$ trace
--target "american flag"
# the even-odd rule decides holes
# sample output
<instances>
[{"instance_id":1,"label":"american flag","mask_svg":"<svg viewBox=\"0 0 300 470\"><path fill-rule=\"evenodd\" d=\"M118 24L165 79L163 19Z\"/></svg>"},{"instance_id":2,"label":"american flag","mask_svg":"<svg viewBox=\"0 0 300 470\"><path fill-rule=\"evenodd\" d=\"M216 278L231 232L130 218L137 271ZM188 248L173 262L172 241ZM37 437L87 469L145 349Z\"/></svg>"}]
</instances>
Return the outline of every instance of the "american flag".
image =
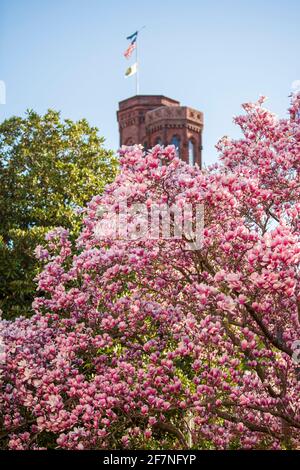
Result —
<instances>
[{"instance_id":1,"label":"american flag","mask_svg":"<svg viewBox=\"0 0 300 470\"><path fill-rule=\"evenodd\" d=\"M136 42L132 42L125 51L124 54L125 58L128 59L131 57L133 51L135 50L136 46Z\"/></svg>"}]
</instances>

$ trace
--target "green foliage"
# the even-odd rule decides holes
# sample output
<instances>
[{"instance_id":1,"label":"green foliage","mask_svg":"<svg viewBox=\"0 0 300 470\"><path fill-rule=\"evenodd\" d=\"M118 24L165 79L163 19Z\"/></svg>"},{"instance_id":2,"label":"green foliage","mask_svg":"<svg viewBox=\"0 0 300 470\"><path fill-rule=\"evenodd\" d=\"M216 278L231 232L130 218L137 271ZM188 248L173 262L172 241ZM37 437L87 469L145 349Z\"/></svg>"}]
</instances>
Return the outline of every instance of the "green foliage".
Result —
<instances>
[{"instance_id":1,"label":"green foliage","mask_svg":"<svg viewBox=\"0 0 300 470\"><path fill-rule=\"evenodd\" d=\"M98 128L91 127L85 119L75 122L67 120L62 121L58 112L50 110L43 117L32 111L28 111L25 118L13 117L0 124L0 307L5 318L13 318L22 314L30 314L35 288L34 278L38 272L39 267L33 253L36 245L43 242L45 233L59 225L69 229L74 239L79 231L81 217L77 214L77 210L84 207L93 196L102 192L105 185L115 177L118 162L111 152L103 148L104 139L98 136Z\"/></svg>"}]
</instances>

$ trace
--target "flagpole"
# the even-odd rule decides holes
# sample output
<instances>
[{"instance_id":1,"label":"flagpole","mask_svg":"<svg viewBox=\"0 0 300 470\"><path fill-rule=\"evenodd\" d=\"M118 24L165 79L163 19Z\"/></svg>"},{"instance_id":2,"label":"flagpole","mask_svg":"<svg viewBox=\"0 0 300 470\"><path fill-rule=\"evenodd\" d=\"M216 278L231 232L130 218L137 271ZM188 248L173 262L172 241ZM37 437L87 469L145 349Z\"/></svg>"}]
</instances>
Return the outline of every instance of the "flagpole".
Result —
<instances>
[{"instance_id":1,"label":"flagpole","mask_svg":"<svg viewBox=\"0 0 300 470\"><path fill-rule=\"evenodd\" d=\"M137 36L136 45L136 65L137 69L136 76L136 95L140 94L139 93L139 71L138 54L138 38Z\"/></svg>"},{"instance_id":2,"label":"flagpole","mask_svg":"<svg viewBox=\"0 0 300 470\"><path fill-rule=\"evenodd\" d=\"M136 62L137 66L136 81L136 95L138 95L140 91L140 87L139 72L139 59L138 46L139 36L137 36L136 45ZM141 27L137 32L139 33L146 27L145 25Z\"/></svg>"},{"instance_id":3,"label":"flagpole","mask_svg":"<svg viewBox=\"0 0 300 470\"><path fill-rule=\"evenodd\" d=\"M136 75L136 95L139 95L140 90L139 89L140 86L139 81L139 62L138 41L138 35L141 30L145 28L145 26L142 27L142 28L129 36L126 39L131 41L124 54L124 56L128 59L131 55L134 48L135 50L136 60L135 64L134 64L127 69L125 73L125 77L130 76L134 74Z\"/></svg>"}]
</instances>

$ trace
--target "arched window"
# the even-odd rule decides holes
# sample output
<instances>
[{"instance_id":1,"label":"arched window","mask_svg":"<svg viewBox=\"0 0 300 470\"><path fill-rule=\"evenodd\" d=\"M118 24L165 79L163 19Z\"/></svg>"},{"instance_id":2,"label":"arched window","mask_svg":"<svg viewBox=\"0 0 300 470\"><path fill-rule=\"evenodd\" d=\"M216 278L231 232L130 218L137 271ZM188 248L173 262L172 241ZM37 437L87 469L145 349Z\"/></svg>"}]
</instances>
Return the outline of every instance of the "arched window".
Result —
<instances>
[{"instance_id":1,"label":"arched window","mask_svg":"<svg viewBox=\"0 0 300 470\"><path fill-rule=\"evenodd\" d=\"M171 145L174 145L176 150L177 155L179 158L180 154L180 138L178 136L174 135L172 138L171 143Z\"/></svg>"},{"instance_id":2,"label":"arched window","mask_svg":"<svg viewBox=\"0 0 300 470\"><path fill-rule=\"evenodd\" d=\"M195 145L194 141L190 139L189 141L188 150L188 155L189 165L193 166L195 163Z\"/></svg>"},{"instance_id":3,"label":"arched window","mask_svg":"<svg viewBox=\"0 0 300 470\"><path fill-rule=\"evenodd\" d=\"M126 140L125 144L126 146L130 146L134 145L134 142L132 137L130 137Z\"/></svg>"}]
</instances>

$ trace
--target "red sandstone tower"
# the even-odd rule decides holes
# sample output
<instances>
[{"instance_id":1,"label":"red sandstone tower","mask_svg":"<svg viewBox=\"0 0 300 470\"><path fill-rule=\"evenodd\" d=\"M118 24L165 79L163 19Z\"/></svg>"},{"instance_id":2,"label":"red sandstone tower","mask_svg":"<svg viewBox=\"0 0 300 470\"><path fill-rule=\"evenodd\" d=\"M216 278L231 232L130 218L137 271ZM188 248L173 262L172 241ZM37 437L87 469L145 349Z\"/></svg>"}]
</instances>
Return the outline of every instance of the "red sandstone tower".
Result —
<instances>
[{"instance_id":1,"label":"red sandstone tower","mask_svg":"<svg viewBox=\"0 0 300 470\"><path fill-rule=\"evenodd\" d=\"M201 167L202 161L201 155L202 149L203 113L195 109L183 106L177 101L161 95L137 95L120 102L117 117L119 125L120 141L120 145L126 145L141 144L146 148L150 148L157 144L164 145L174 144L181 159L192 165L196 163Z\"/></svg>"}]
</instances>

